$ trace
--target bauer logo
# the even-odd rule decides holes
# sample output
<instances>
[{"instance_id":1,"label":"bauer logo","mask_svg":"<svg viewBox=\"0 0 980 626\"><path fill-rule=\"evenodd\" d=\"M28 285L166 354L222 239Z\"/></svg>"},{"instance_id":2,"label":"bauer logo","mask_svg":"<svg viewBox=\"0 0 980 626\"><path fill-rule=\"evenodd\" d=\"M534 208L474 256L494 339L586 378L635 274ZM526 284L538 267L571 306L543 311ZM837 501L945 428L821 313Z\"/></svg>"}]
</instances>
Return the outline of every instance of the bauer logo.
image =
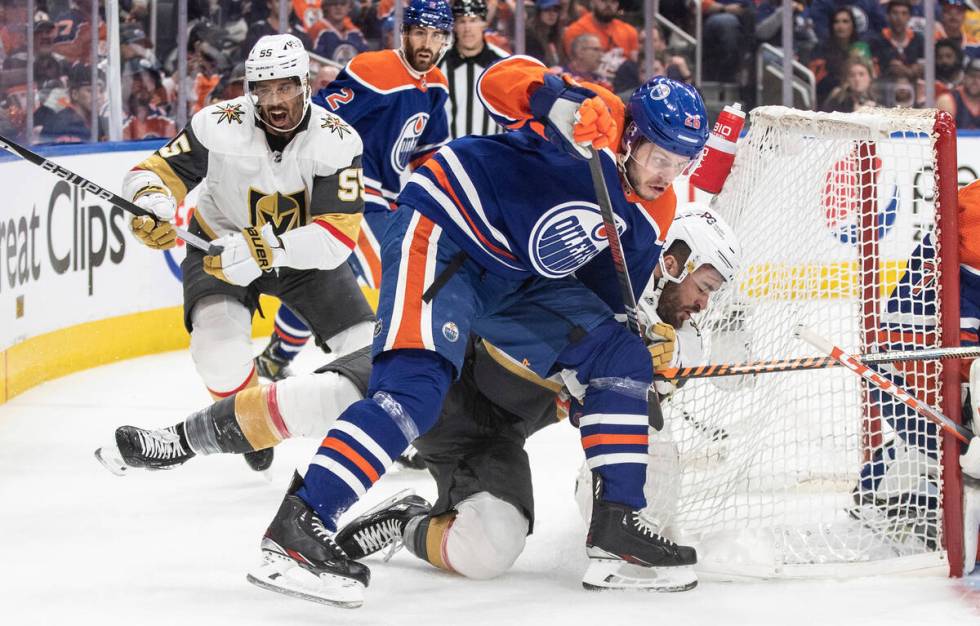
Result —
<instances>
[{"instance_id":1,"label":"bauer logo","mask_svg":"<svg viewBox=\"0 0 980 626\"><path fill-rule=\"evenodd\" d=\"M853 152L848 157L837 161L826 175L821 200L826 226L842 244L857 245L862 239L862 217L866 203L877 198L875 225L877 229L876 239L881 240L890 232L895 223L900 206L900 191L893 173L887 172L883 175L881 159Z\"/></svg>"},{"instance_id":2,"label":"bauer logo","mask_svg":"<svg viewBox=\"0 0 980 626\"><path fill-rule=\"evenodd\" d=\"M588 203L569 202L554 207L541 216L532 229L529 244L529 256L537 272L546 277L557 278L567 276L599 253L607 244L605 228L597 205ZM615 216L618 232L623 233L626 229L625 223L619 216Z\"/></svg>"},{"instance_id":3,"label":"bauer logo","mask_svg":"<svg viewBox=\"0 0 980 626\"><path fill-rule=\"evenodd\" d=\"M410 162L412 154L416 151L419 141L428 121L429 115L425 113L418 113L407 120L394 144L391 154L391 163L394 169L400 173L406 170Z\"/></svg>"}]
</instances>

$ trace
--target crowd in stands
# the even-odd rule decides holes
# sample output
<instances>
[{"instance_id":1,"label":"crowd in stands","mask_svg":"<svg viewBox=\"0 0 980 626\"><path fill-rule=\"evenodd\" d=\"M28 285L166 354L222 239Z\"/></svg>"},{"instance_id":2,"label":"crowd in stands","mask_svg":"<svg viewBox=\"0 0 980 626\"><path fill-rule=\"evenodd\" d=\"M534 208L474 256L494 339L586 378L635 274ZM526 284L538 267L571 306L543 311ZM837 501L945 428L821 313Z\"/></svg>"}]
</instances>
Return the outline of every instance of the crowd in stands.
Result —
<instances>
[{"instance_id":1,"label":"crowd in stands","mask_svg":"<svg viewBox=\"0 0 980 626\"><path fill-rule=\"evenodd\" d=\"M925 106L924 60L926 45L935 46L937 106L953 113L960 128L980 128L980 14L962 0L938 0L935 32L926 36L923 0L793 0L794 58L811 69L817 80L817 108L829 111L853 111L872 106ZM181 81L178 71L176 0L120 0L120 51L122 79L123 139L170 137L176 133L177 101L185 99L188 116L211 103L244 93L244 57L258 37L279 31L280 0L188 0L187 75ZM108 43L104 11L101 5L97 29L92 27L90 0L35 0L34 30L30 31L26 0L0 2L0 134L35 143L82 142L107 139L106 54ZM644 40L652 38L652 72L687 82L693 81L693 48L668 28L643 29L643 0L525 0L524 51L557 71L605 85L624 95L645 79ZM360 52L394 46L394 0L288 0L288 27L314 54L313 85L325 86L352 57ZM703 81L737 84L748 107L755 103L755 52L762 43L781 46L782 0L702 0ZM457 60L484 52L473 45L475 27L497 55L515 51L515 0L486 0L486 17L456 26L469 31L457 34ZM690 0L660 0L660 13L683 31L694 34L696 4ZM33 36L34 112L30 138L27 132L27 36ZM92 58L92 36L97 36L96 57ZM155 22L156 37L147 36Z\"/></svg>"}]
</instances>

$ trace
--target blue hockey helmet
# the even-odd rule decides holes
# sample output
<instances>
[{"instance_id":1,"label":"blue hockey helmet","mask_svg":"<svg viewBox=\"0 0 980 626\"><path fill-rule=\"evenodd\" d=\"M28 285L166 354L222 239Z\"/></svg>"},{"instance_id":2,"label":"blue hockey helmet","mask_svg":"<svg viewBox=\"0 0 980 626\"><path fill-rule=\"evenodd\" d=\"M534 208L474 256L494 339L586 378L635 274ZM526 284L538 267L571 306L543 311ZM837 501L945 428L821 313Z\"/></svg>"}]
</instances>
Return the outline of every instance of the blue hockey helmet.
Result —
<instances>
[{"instance_id":1,"label":"blue hockey helmet","mask_svg":"<svg viewBox=\"0 0 980 626\"><path fill-rule=\"evenodd\" d=\"M443 0L412 0L409 6L405 8L403 16L403 27L414 26L428 27L448 32L452 32L454 21L453 13L448 3Z\"/></svg>"},{"instance_id":2,"label":"blue hockey helmet","mask_svg":"<svg viewBox=\"0 0 980 626\"><path fill-rule=\"evenodd\" d=\"M634 91L628 105L631 121L624 134L627 155L635 148L636 141L642 137L673 153L690 158L696 157L702 149L709 135L708 117L700 94L690 85L660 75L649 80Z\"/></svg>"}]
</instances>

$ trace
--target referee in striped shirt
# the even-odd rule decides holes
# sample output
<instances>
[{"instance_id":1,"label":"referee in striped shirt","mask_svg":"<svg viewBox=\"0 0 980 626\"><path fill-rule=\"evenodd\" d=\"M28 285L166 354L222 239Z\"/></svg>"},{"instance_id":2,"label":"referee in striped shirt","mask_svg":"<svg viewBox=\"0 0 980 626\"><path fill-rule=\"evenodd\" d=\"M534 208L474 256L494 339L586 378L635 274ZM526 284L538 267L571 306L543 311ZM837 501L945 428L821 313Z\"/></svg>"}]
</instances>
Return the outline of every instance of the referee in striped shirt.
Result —
<instances>
[{"instance_id":1,"label":"referee in striped shirt","mask_svg":"<svg viewBox=\"0 0 980 626\"><path fill-rule=\"evenodd\" d=\"M502 132L501 128L493 121L478 99L476 88L477 80L485 68L500 59L509 56L507 52L487 42L484 36L487 25L487 6L485 0L453 0L452 8L455 19L453 47L445 56L439 66L447 78L449 86L449 98L447 105L452 139L467 135L484 135Z\"/></svg>"}]
</instances>

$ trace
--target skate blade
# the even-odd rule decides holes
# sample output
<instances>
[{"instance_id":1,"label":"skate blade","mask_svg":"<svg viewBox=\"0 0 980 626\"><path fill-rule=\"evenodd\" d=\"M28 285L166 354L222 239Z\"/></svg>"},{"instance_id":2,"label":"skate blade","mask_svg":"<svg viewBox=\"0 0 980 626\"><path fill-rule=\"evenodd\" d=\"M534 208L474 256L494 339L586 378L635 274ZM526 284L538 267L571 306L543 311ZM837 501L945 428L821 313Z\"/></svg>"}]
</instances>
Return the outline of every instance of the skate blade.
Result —
<instances>
[{"instance_id":1,"label":"skate blade","mask_svg":"<svg viewBox=\"0 0 980 626\"><path fill-rule=\"evenodd\" d=\"M355 521L372 515L391 506L400 500L416 493L414 489L410 488L406 488L399 491L393 495L356 516Z\"/></svg>"},{"instance_id":2,"label":"skate blade","mask_svg":"<svg viewBox=\"0 0 980 626\"><path fill-rule=\"evenodd\" d=\"M273 556L266 553L264 563L248 574L246 578L248 582L261 588L296 598L330 606L352 609L360 607L363 603L364 584L339 576L317 575L297 565L288 557Z\"/></svg>"},{"instance_id":3,"label":"skate blade","mask_svg":"<svg viewBox=\"0 0 980 626\"><path fill-rule=\"evenodd\" d=\"M589 590L637 590L663 592L678 592L691 590L697 586L697 578L692 566L646 567L636 565L617 559L602 559L592 558L582 581L583 587Z\"/></svg>"},{"instance_id":4,"label":"skate blade","mask_svg":"<svg viewBox=\"0 0 980 626\"><path fill-rule=\"evenodd\" d=\"M117 476L126 476L131 468L126 465L118 451L113 445L108 445L96 449L94 453L95 458L110 472Z\"/></svg>"}]
</instances>

